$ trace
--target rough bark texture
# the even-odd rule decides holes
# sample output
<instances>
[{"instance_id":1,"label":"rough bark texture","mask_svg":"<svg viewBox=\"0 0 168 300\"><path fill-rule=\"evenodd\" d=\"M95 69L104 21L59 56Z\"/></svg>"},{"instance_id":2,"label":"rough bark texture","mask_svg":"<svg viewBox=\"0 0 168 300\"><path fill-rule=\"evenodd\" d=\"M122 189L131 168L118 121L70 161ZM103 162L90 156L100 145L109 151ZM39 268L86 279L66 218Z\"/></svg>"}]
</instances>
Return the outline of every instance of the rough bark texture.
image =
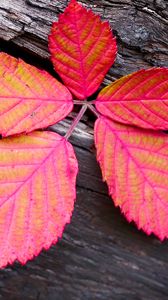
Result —
<instances>
[{"instance_id":1,"label":"rough bark texture","mask_svg":"<svg viewBox=\"0 0 168 300\"><path fill-rule=\"evenodd\" d=\"M79 162L80 170L77 183L77 199L71 225L67 225L63 238L57 245L52 247L48 252L44 252L37 258L23 266L16 264L0 272L0 299L19 300L25 299L52 300L100 299L127 300L149 300L168 299L168 242L161 243L153 236L147 237L132 224L128 224L118 210L114 206L107 193L106 185L102 183L100 170L96 162L93 144L92 116L87 114L72 135L71 140L75 148ZM168 1L160 0L93 0L91 1L81 1L110 22L117 37L119 51L115 65L111 68L103 83L107 84L116 78L142 68L148 68L152 66L168 66ZM25 59L30 63L44 68L54 74L49 59L49 53L47 47L47 38L51 24L64 9L68 1L46 0L0 0L0 49ZM52 129L63 134L69 125L70 117L59 125L53 126Z\"/></svg>"}]
</instances>

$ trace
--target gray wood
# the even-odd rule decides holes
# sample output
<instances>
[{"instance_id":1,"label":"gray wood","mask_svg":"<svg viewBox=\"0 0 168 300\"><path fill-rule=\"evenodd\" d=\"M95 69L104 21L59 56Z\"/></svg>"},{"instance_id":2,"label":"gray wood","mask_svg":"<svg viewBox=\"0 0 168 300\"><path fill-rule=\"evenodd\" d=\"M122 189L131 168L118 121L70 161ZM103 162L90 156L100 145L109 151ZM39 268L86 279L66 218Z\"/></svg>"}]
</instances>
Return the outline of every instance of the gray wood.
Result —
<instances>
[{"instance_id":1,"label":"gray wood","mask_svg":"<svg viewBox=\"0 0 168 300\"><path fill-rule=\"evenodd\" d=\"M128 224L108 196L106 185L102 182L100 170L95 157L95 151L93 145L93 124L94 118L91 114L87 113L74 132L70 139L74 146L79 162L80 169L77 182L77 199L71 224L66 227L62 240L48 251L43 251L37 258L23 266L16 263L12 266L0 271L0 299L19 300L25 299L52 300L100 299L127 300L168 300L168 294L168 242L161 243L153 236L148 237L142 232L137 230L134 224ZM108 73L102 86L121 76L142 68L148 68L152 66L168 66L168 1L156 0L108 0L80 1L100 14L103 19L109 20L117 39L118 45L118 55L115 64ZM49 58L49 53L47 47L47 38L51 24L65 8L67 1L45 0L0 0L0 49L16 56L20 56L30 63L44 68L54 74ZM51 130L65 134L73 116L72 115L57 125L52 126Z\"/></svg>"}]
</instances>

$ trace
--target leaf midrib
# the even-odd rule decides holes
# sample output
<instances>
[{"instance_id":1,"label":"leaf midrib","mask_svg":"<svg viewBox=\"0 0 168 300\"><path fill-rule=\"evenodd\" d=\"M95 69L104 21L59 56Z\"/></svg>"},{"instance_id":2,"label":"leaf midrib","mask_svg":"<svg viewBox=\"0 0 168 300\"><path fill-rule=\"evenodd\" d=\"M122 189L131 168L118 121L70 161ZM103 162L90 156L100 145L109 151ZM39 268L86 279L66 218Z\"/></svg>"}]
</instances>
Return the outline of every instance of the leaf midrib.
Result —
<instances>
[{"instance_id":1,"label":"leaf midrib","mask_svg":"<svg viewBox=\"0 0 168 300\"><path fill-rule=\"evenodd\" d=\"M40 98L35 97L31 97L19 96L20 95L16 96L11 96L13 95L9 96L10 95L4 96L0 95L0 99L8 99L12 101L12 100L16 99L20 100L21 98L21 100L36 101L40 101L41 99L41 101L45 100L43 101L54 102L71 102L69 103L73 102L72 99L64 99L66 100L62 99L51 98L39 97Z\"/></svg>"},{"instance_id":2,"label":"leaf midrib","mask_svg":"<svg viewBox=\"0 0 168 300\"><path fill-rule=\"evenodd\" d=\"M3 203L7 203L5 202L11 199L10 198L16 194L24 185L25 184L30 180L33 176L41 167L41 165L42 167L51 155L52 157L52 155L57 147L58 146L60 145L60 142L66 142L63 137L57 142L57 144L53 147L49 147L53 149L51 151L47 156L46 158L45 156L45 158L38 166L26 179L10 196L7 197L9 198L4 199L4 201L0 204L0 208L5 204ZM39 149L44 149L40 147Z\"/></svg>"},{"instance_id":3,"label":"leaf midrib","mask_svg":"<svg viewBox=\"0 0 168 300\"><path fill-rule=\"evenodd\" d=\"M156 195L156 196L161 202L165 207L165 204L156 191L155 187L153 186L152 181L151 183L147 177L139 164L134 157L133 157L125 143L124 143L117 133L116 130L115 130L110 126L106 120L103 120L107 125L119 141L123 146L123 147L129 156L135 164L136 165L139 172L141 172L146 182L149 184ZM105 119L104 117L103 119Z\"/></svg>"}]
</instances>

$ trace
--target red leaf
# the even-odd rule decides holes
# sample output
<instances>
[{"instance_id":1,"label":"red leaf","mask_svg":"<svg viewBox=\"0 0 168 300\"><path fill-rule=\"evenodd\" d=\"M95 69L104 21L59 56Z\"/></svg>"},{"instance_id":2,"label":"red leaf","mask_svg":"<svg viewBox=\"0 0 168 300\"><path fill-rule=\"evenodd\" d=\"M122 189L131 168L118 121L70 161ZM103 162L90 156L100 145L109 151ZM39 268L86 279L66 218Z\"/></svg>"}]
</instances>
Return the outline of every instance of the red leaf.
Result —
<instances>
[{"instance_id":1,"label":"red leaf","mask_svg":"<svg viewBox=\"0 0 168 300\"><path fill-rule=\"evenodd\" d=\"M39 128L44 128L59 121L68 115L73 107L72 97L69 91L60 83L54 78L46 72L38 69L20 60L10 56L4 53L0 53L0 133L4 136L6 136L22 132L29 132Z\"/></svg>"},{"instance_id":2,"label":"red leaf","mask_svg":"<svg viewBox=\"0 0 168 300\"><path fill-rule=\"evenodd\" d=\"M69 222L73 208L76 195L75 188L76 176L78 167L75 155L72 146L62 137L55 133L47 132L34 132L27 135L23 135L19 137L7 138L0 141L0 221L0 266L1 268L17 260L23 264L28 260L39 254L42 249L47 249L61 237L65 224Z\"/></svg>"},{"instance_id":3,"label":"red leaf","mask_svg":"<svg viewBox=\"0 0 168 300\"><path fill-rule=\"evenodd\" d=\"M96 122L95 127L95 140L97 151L97 158L100 164L102 170L103 178L107 183L109 188L109 193L112 197L116 206L119 206L129 221L134 221L140 230L141 227L148 235L153 233L161 239L168 238L168 200L167 196L168 192L168 137L165 133L161 133L150 130L145 130L124 125L119 124L109 120L104 117L100 117Z\"/></svg>"},{"instance_id":4,"label":"red leaf","mask_svg":"<svg viewBox=\"0 0 168 300\"><path fill-rule=\"evenodd\" d=\"M168 68L154 68L147 70L142 70L137 72L121 78L102 90L98 96L98 98L96 101L96 107L99 112L105 116L122 123L136 125L140 127L154 129L168 129Z\"/></svg>"},{"instance_id":5,"label":"red leaf","mask_svg":"<svg viewBox=\"0 0 168 300\"><path fill-rule=\"evenodd\" d=\"M64 13L60 15L58 22L53 23L52 29L49 38L49 48L52 55L51 59L54 65L56 71L61 77L64 82L74 95L80 99L85 99L96 91L108 70L113 63L116 55L116 42L110 29L108 22L102 22L99 16L96 16L91 10L87 10L74 0L72 0L67 8L66 8Z\"/></svg>"}]
</instances>

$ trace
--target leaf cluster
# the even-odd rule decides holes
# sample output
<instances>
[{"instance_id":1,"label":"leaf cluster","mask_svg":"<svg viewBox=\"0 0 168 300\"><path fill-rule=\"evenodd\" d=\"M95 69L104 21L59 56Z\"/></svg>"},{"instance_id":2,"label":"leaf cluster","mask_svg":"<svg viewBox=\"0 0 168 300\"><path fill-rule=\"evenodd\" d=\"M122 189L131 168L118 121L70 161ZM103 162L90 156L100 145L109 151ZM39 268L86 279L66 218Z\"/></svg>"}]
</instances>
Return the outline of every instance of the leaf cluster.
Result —
<instances>
[{"instance_id":1,"label":"leaf cluster","mask_svg":"<svg viewBox=\"0 0 168 300\"><path fill-rule=\"evenodd\" d=\"M103 180L107 182L109 192L116 206L120 208L129 222L134 221L138 228L149 234L153 233L161 240L168 238L168 202L167 198L168 184L168 136L163 130L168 129L168 68L154 68L146 70L141 70L129 75L125 76L102 89L95 100L89 101L89 97L96 92L109 69L115 61L117 50L116 40L108 23L101 21L100 17L82 6L75 0L71 0L64 13L59 16L59 21L53 23L49 37L49 48L54 69L61 77L65 85L58 81L49 74L4 53L0 53L0 133L3 138L0 142L0 241L0 268L17 260L23 264L37 255L43 248L47 249L61 237L65 224L70 222L76 196L76 177L78 170L78 163L72 146L67 140L87 109L91 110L97 117L94 128L94 135L98 161L102 171ZM65 118L73 109L74 105L81 105L81 110L64 137L46 130L48 126L56 123Z\"/></svg>"}]
</instances>

